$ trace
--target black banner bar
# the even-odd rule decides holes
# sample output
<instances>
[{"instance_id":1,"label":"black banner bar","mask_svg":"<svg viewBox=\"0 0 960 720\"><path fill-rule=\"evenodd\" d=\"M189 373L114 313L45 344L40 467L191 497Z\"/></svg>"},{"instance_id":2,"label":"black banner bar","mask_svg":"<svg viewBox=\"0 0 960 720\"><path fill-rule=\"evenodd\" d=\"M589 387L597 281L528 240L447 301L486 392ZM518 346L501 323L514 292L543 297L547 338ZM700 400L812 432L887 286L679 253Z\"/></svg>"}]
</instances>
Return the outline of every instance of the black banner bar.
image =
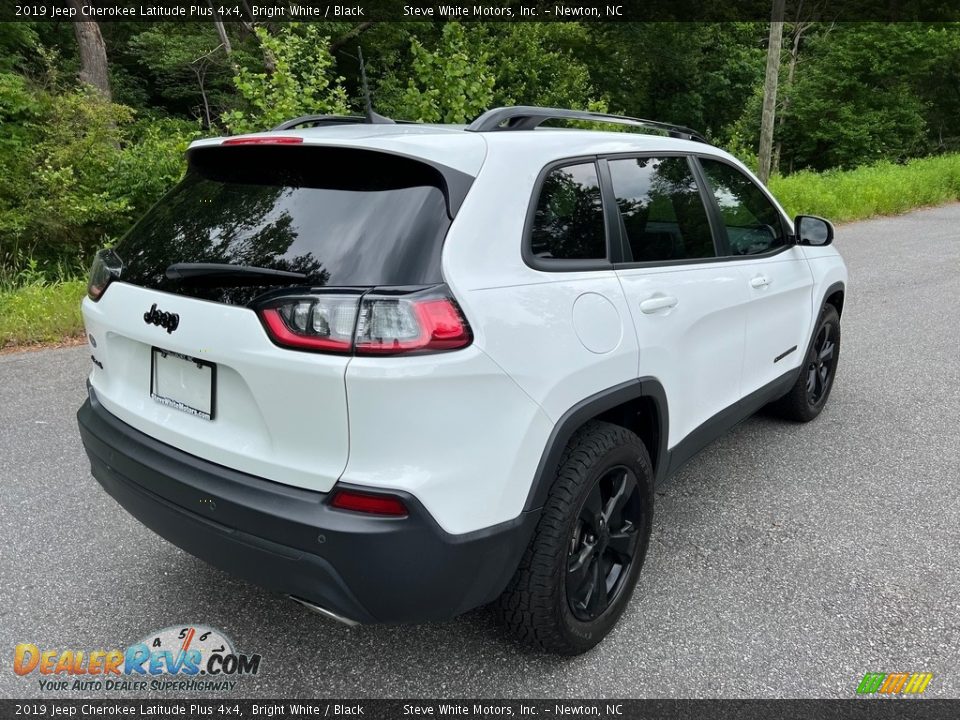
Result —
<instances>
[{"instance_id":1,"label":"black banner bar","mask_svg":"<svg viewBox=\"0 0 960 720\"><path fill-rule=\"evenodd\" d=\"M558 718L597 718L601 720L792 720L874 719L937 720L960 716L960 700L878 699L863 700L534 700L528 701L506 700L207 700L0 700L0 718L7 720L17 718L175 718L179 720L234 718L299 718L310 720L319 718L385 720L424 719L498 720L520 718L535 720Z\"/></svg>"},{"instance_id":2,"label":"black banner bar","mask_svg":"<svg viewBox=\"0 0 960 720\"><path fill-rule=\"evenodd\" d=\"M738 21L768 21L771 13L771 0L560 0L549 2L538 0L488 0L439 2L434 0L346 0L338 2L319 0L212 0L92 0L80 10L64 0L0 0L0 22L62 22L74 20L93 20L99 22L197 22L215 19L215 11L224 22L398 22L437 22L454 20L464 22L520 22L583 21L587 22ZM827 3L807 0L786 0L785 20L836 22L872 21L887 22L935 22L960 21L960 0L831 0Z\"/></svg>"}]
</instances>

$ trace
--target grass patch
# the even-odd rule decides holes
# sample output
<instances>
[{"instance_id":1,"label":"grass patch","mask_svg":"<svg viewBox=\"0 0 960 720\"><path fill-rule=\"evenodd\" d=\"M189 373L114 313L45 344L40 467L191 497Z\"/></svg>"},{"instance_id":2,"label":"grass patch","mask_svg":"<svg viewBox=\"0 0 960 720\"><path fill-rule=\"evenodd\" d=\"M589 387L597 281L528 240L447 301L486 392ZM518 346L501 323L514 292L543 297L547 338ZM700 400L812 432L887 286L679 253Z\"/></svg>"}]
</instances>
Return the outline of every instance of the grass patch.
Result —
<instances>
[{"instance_id":1,"label":"grass patch","mask_svg":"<svg viewBox=\"0 0 960 720\"><path fill-rule=\"evenodd\" d=\"M52 283L34 281L21 287L0 287L0 348L18 345L46 342L59 342L66 338L82 334L83 328L80 311L80 303L86 291L86 280L72 280Z\"/></svg>"},{"instance_id":2,"label":"grass patch","mask_svg":"<svg viewBox=\"0 0 960 720\"><path fill-rule=\"evenodd\" d=\"M915 208L936 205L960 199L960 154L910 160L906 165L884 162L847 171L834 170L818 173L803 171L784 177L772 177L768 186L791 216L802 213L820 215L836 222L852 221L880 215L899 214Z\"/></svg>"}]
</instances>

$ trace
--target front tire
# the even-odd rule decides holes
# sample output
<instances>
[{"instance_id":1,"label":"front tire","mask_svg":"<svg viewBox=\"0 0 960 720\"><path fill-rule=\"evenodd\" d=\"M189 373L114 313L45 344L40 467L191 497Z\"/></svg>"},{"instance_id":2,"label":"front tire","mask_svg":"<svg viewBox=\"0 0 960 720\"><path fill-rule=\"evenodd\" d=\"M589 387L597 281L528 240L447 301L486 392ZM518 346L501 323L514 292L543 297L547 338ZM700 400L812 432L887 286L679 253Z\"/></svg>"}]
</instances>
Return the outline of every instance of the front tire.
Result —
<instances>
[{"instance_id":1,"label":"front tire","mask_svg":"<svg viewBox=\"0 0 960 720\"><path fill-rule=\"evenodd\" d=\"M574 434L564 453L557 476L532 539L511 582L496 604L500 619L517 639L551 652L570 655L582 653L598 644L613 628L631 598L648 548L653 512L653 472L646 447L636 435L622 427L592 420Z\"/></svg>"},{"instance_id":2,"label":"front tire","mask_svg":"<svg viewBox=\"0 0 960 720\"><path fill-rule=\"evenodd\" d=\"M783 418L800 422L809 422L818 416L826 404L833 386L840 355L840 318L836 308L827 304L820 316L814 332L814 337L795 384L787 394L770 405L773 412Z\"/></svg>"}]
</instances>

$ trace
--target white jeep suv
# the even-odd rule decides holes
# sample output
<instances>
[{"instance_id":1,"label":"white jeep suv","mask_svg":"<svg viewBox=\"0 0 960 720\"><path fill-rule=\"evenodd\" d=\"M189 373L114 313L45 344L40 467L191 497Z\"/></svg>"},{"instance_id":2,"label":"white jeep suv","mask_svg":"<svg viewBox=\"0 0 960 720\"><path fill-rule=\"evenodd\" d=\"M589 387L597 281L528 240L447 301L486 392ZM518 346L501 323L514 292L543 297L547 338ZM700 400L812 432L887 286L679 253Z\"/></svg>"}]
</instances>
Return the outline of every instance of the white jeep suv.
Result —
<instances>
[{"instance_id":1,"label":"white jeep suv","mask_svg":"<svg viewBox=\"0 0 960 720\"><path fill-rule=\"evenodd\" d=\"M532 107L492 109L464 128L314 116L293 120L268 133L197 141L188 150L188 174L111 249L98 253L83 311L93 363L79 425L95 478L121 505L148 527L200 559L291 597L326 615L349 623L418 622L449 617L495 600L501 619L519 637L551 651L578 654L608 634L630 599L648 547L655 486L711 440L768 403L792 420L809 421L822 410L835 380L847 273L827 221L806 215L792 221L742 163L685 128L623 117ZM661 134L538 127L554 120L625 124Z\"/></svg>"}]
</instances>

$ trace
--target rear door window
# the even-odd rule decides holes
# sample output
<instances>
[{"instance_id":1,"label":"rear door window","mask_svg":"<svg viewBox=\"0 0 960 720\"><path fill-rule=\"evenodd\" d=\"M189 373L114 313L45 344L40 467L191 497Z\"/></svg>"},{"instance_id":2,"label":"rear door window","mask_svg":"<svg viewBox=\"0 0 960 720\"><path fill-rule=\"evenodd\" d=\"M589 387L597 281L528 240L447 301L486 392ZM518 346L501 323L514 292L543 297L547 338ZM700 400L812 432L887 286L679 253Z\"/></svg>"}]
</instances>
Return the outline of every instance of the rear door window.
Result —
<instances>
[{"instance_id":1,"label":"rear door window","mask_svg":"<svg viewBox=\"0 0 960 720\"><path fill-rule=\"evenodd\" d=\"M220 301L244 303L268 289L237 279L186 281L166 278L165 269L173 263L226 263L305 273L311 286L419 285L441 282L440 261L443 240L450 224L443 176L436 168L414 160L372 151L335 148L251 147L195 149L187 176L131 229L115 250L124 263L121 281Z\"/></svg>"},{"instance_id":2,"label":"rear door window","mask_svg":"<svg viewBox=\"0 0 960 720\"><path fill-rule=\"evenodd\" d=\"M715 249L708 218L698 185L686 157L643 157L608 161L612 186L626 238L630 257L624 258L629 262L650 262L694 259L715 257Z\"/></svg>"}]
</instances>

